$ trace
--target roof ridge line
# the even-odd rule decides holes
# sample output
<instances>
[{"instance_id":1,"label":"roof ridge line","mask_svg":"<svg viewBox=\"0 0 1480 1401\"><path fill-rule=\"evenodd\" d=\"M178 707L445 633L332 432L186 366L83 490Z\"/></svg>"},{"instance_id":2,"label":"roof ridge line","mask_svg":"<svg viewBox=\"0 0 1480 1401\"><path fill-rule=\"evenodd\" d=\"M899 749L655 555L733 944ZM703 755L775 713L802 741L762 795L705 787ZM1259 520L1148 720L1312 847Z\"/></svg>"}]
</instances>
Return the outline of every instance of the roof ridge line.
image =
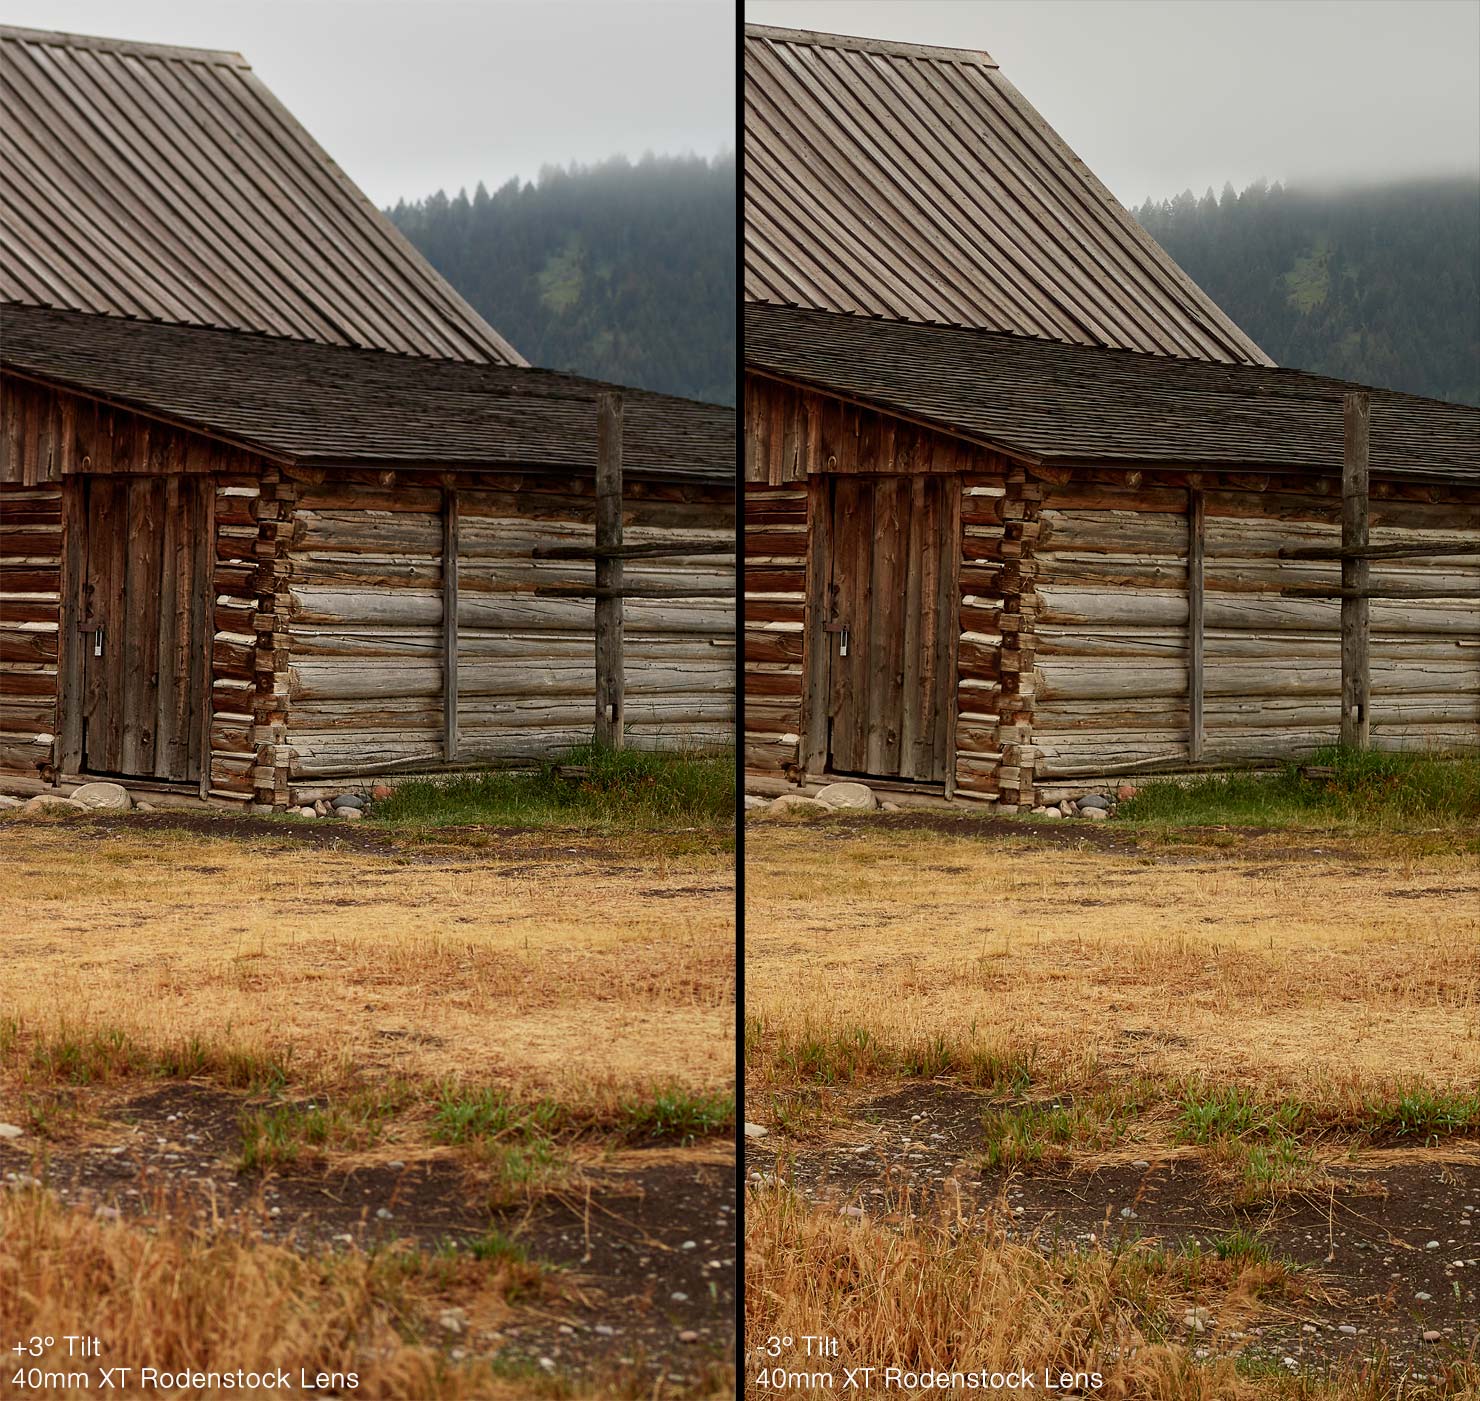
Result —
<instances>
[{"instance_id":1,"label":"roof ridge line","mask_svg":"<svg viewBox=\"0 0 1480 1401\"><path fill-rule=\"evenodd\" d=\"M10 25L0 25L0 40L67 48L81 49L191 62L201 62L242 69L250 69L251 65L240 52L180 46Z\"/></svg>"},{"instance_id":2,"label":"roof ridge line","mask_svg":"<svg viewBox=\"0 0 1480 1401\"><path fill-rule=\"evenodd\" d=\"M900 57L917 57L941 61L968 63L981 67L998 68L998 64L986 50L966 49L827 32L747 23L745 29L745 38L763 38L778 42L800 43Z\"/></svg>"}]
</instances>

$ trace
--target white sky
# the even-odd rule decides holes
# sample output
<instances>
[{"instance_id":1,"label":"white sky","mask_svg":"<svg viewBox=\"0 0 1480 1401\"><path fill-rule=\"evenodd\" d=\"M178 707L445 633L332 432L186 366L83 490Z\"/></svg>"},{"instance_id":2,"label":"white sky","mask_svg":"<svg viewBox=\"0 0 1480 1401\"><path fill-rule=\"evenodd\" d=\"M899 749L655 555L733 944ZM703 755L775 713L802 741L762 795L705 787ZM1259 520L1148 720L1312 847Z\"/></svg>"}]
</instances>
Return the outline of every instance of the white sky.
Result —
<instances>
[{"instance_id":1,"label":"white sky","mask_svg":"<svg viewBox=\"0 0 1480 1401\"><path fill-rule=\"evenodd\" d=\"M1125 204L1231 182L1239 189L1259 177L1303 183L1344 183L1391 176L1480 171L1480 4L1475 0L746 0L746 17L753 22L987 50L1014 84Z\"/></svg>"},{"instance_id":2,"label":"white sky","mask_svg":"<svg viewBox=\"0 0 1480 1401\"><path fill-rule=\"evenodd\" d=\"M735 8L731 0L229 0L0 0L0 23L242 52L263 80L372 199L381 204L483 181L492 189L513 175L533 179L544 164L590 163L618 153L637 159L645 152L714 154L735 148Z\"/></svg>"}]
</instances>

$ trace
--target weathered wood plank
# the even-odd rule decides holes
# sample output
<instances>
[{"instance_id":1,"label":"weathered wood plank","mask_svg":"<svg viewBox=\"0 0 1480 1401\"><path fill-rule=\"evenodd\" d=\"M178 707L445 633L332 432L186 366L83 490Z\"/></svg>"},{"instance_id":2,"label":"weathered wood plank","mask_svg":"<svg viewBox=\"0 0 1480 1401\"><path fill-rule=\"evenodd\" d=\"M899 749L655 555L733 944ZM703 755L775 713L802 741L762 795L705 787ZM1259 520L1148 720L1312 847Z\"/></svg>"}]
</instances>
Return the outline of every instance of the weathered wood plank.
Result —
<instances>
[{"instance_id":1,"label":"weathered wood plank","mask_svg":"<svg viewBox=\"0 0 1480 1401\"><path fill-rule=\"evenodd\" d=\"M459 746L458 722L459 678L458 591L459 569L459 505L456 490L448 487L444 491L442 505L443 527L442 554L443 628L443 740L444 756L450 763L457 758Z\"/></svg>"},{"instance_id":2,"label":"weathered wood plank","mask_svg":"<svg viewBox=\"0 0 1480 1401\"><path fill-rule=\"evenodd\" d=\"M1202 491L1194 489L1189 491L1188 514L1187 594L1188 602L1188 698L1189 720L1188 755L1193 762L1201 758L1204 736L1204 513Z\"/></svg>"},{"instance_id":3,"label":"weathered wood plank","mask_svg":"<svg viewBox=\"0 0 1480 1401\"><path fill-rule=\"evenodd\" d=\"M596 585L607 590L607 596L597 596L595 607L596 714L594 736L597 743L621 750L624 740L623 704L625 687L623 649L623 560L609 553L623 545L622 494L622 451L623 407L620 395L602 392L597 403L597 443L595 544L602 553L596 561Z\"/></svg>"},{"instance_id":4,"label":"weathered wood plank","mask_svg":"<svg viewBox=\"0 0 1480 1401\"><path fill-rule=\"evenodd\" d=\"M1340 743L1351 748L1367 749L1370 742L1369 690L1370 682L1368 639L1370 611L1364 592L1369 584L1370 567L1366 559L1352 555L1368 546L1368 490L1370 435L1370 396L1364 392L1350 392L1343 396L1344 448L1342 478L1341 646L1342 666Z\"/></svg>"}]
</instances>

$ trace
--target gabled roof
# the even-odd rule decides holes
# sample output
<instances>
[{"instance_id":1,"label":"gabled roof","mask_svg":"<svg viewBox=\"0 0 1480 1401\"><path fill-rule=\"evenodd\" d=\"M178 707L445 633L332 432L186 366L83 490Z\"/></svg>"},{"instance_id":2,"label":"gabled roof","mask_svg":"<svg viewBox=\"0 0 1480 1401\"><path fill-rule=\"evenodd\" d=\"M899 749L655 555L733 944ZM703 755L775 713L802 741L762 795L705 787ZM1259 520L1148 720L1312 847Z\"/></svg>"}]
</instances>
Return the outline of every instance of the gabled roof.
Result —
<instances>
[{"instance_id":1,"label":"gabled roof","mask_svg":"<svg viewBox=\"0 0 1480 1401\"><path fill-rule=\"evenodd\" d=\"M944 429L1034 461L1063 464L1116 461L1146 465L1224 464L1248 469L1340 473L1343 453L1342 395L1363 386L1293 370L1161 358L1127 351L1070 346L974 329L931 327L829 313L752 304L745 311L746 360L749 367ZM1480 484L1480 409L1371 388L1370 466L1377 475Z\"/></svg>"},{"instance_id":2,"label":"gabled roof","mask_svg":"<svg viewBox=\"0 0 1480 1401\"><path fill-rule=\"evenodd\" d=\"M314 464L366 464L417 467L481 466L583 471L595 468L595 400L602 390L617 389L624 403L623 471L638 476L731 482L735 471L735 415L732 409L530 368L429 359L216 330L147 323L67 311L11 306L0 308L0 368L214 435L278 460Z\"/></svg>"},{"instance_id":3,"label":"gabled roof","mask_svg":"<svg viewBox=\"0 0 1480 1401\"><path fill-rule=\"evenodd\" d=\"M276 100L240 55L0 26L0 301L67 308L113 316L259 332L296 339L497 363L523 364L523 360L429 265Z\"/></svg>"},{"instance_id":4,"label":"gabled roof","mask_svg":"<svg viewBox=\"0 0 1480 1401\"><path fill-rule=\"evenodd\" d=\"M749 300L993 330L1066 342L1209 360L1269 364L1269 358L1184 274L1006 79L988 54L749 25L745 29L745 147L746 295Z\"/></svg>"}]
</instances>

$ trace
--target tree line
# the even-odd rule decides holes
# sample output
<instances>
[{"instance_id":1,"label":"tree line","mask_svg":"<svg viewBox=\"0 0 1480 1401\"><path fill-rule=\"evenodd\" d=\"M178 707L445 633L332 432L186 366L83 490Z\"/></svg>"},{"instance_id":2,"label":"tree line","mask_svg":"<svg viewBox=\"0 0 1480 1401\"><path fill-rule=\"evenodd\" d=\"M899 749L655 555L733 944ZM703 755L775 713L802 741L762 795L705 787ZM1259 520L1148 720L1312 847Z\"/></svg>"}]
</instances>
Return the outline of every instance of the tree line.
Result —
<instances>
[{"instance_id":1,"label":"tree line","mask_svg":"<svg viewBox=\"0 0 1480 1401\"><path fill-rule=\"evenodd\" d=\"M1171 200L1145 202L1134 215L1180 265L1279 365L1480 407L1480 178L1399 181L1345 190L1319 191L1257 181L1239 193L1228 183L1216 198L1210 187L1200 199L1189 190Z\"/></svg>"},{"instance_id":2,"label":"tree line","mask_svg":"<svg viewBox=\"0 0 1480 1401\"><path fill-rule=\"evenodd\" d=\"M385 211L400 229L477 310L533 364L696 399L734 404L736 333L736 162L734 157L647 156L635 163L619 156L593 166L545 167L536 181L510 180L492 193L480 182L471 197L464 188L451 198L444 191Z\"/></svg>"}]
</instances>

